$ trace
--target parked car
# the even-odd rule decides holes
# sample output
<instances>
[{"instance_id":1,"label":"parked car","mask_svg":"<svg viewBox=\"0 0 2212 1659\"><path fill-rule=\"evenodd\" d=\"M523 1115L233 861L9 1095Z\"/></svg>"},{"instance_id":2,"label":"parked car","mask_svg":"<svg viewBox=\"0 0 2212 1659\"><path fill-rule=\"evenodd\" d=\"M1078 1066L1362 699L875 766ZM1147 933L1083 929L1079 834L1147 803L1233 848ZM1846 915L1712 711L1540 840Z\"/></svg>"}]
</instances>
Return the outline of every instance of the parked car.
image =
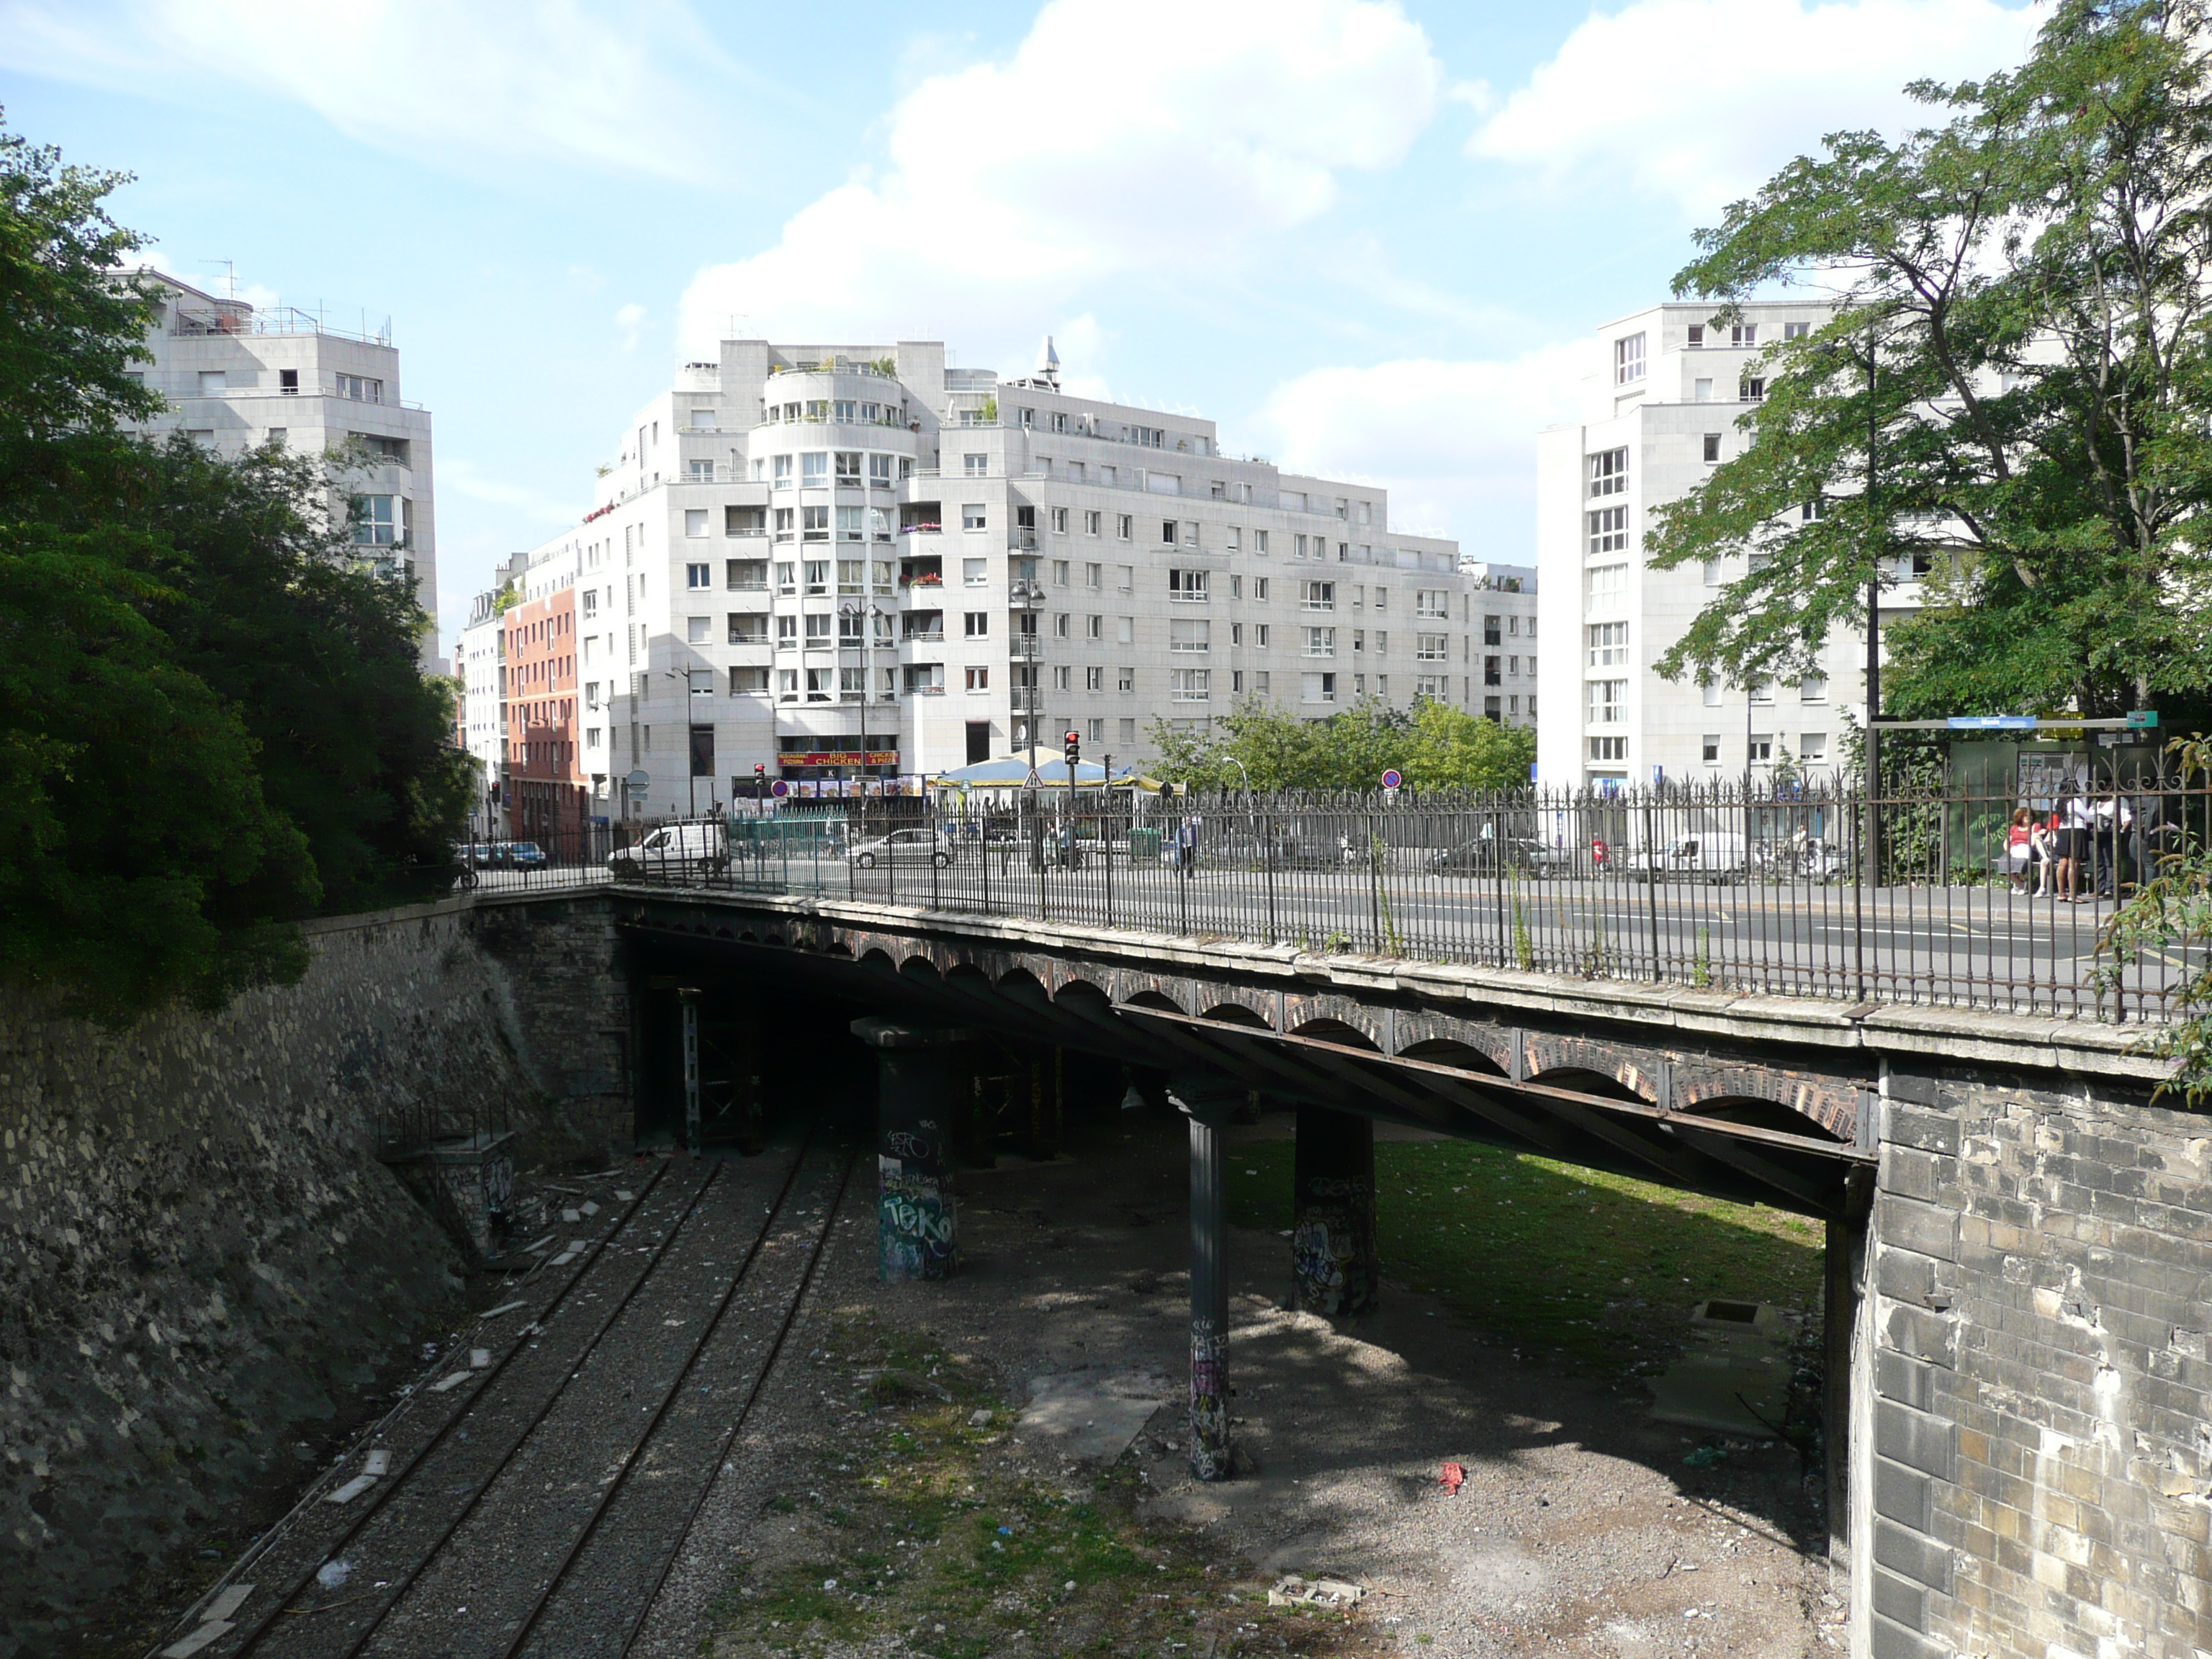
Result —
<instances>
[{"instance_id":1,"label":"parked car","mask_svg":"<svg viewBox=\"0 0 2212 1659\"><path fill-rule=\"evenodd\" d=\"M719 819L665 825L653 830L636 845L618 849L610 856L607 867L618 877L651 880L701 873L714 874L728 869L730 857L725 827Z\"/></svg>"},{"instance_id":2,"label":"parked car","mask_svg":"<svg viewBox=\"0 0 2212 1659\"><path fill-rule=\"evenodd\" d=\"M549 863L547 854L536 842L529 841L518 841L496 844L499 853L497 861L516 867L541 866Z\"/></svg>"},{"instance_id":3,"label":"parked car","mask_svg":"<svg viewBox=\"0 0 2212 1659\"><path fill-rule=\"evenodd\" d=\"M1480 836L1453 847L1431 852L1426 865L1431 873L1492 873L1503 867L1545 873L1565 873L1573 865L1572 854L1565 849L1552 848L1534 837L1509 836L1502 843L1490 836Z\"/></svg>"},{"instance_id":4,"label":"parked car","mask_svg":"<svg viewBox=\"0 0 2212 1659\"><path fill-rule=\"evenodd\" d=\"M952 862L952 852L944 838L934 830L926 828L896 830L888 835L854 844L848 855L852 863L861 869L872 868L879 865L925 864L942 868Z\"/></svg>"}]
</instances>

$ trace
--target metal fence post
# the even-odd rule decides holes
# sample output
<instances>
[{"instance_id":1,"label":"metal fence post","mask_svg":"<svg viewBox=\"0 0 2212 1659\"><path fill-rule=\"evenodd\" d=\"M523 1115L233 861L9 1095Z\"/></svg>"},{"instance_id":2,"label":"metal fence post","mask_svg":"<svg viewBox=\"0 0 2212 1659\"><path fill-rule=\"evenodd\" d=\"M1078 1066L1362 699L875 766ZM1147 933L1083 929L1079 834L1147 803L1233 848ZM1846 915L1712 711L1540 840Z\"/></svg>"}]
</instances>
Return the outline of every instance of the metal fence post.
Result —
<instances>
[{"instance_id":1,"label":"metal fence post","mask_svg":"<svg viewBox=\"0 0 2212 1659\"><path fill-rule=\"evenodd\" d=\"M1652 866L1644 872L1651 955L1651 977L1656 981L1664 978L1661 946L1657 901L1657 885L1656 864L1655 813L1652 802L1647 793L1644 805L1644 842L1648 863ZM1632 863L1629 872L1633 878Z\"/></svg>"}]
</instances>

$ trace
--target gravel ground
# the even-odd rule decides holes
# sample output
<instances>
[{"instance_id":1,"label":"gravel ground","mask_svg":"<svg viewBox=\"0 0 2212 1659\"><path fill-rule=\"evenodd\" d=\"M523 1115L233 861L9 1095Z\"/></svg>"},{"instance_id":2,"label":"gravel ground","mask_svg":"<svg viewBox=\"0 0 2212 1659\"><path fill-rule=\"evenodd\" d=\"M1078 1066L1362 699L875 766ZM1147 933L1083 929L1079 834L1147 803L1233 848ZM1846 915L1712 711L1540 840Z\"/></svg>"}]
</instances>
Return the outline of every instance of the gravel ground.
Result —
<instances>
[{"instance_id":1,"label":"gravel ground","mask_svg":"<svg viewBox=\"0 0 2212 1659\"><path fill-rule=\"evenodd\" d=\"M789 1346L705 1505L639 1650L658 1656L696 1655L715 1631L729 1653L732 1586L755 1568L817 1544L809 1510L868 1505L860 1476L846 1493L822 1491L840 1438L860 1444L869 1413L846 1409L849 1381L816 1364L838 1340L839 1318L910 1332L1018 1403L1037 1376L1155 1371L1176 1380L1115 1477L1133 1482L1134 1513L1198 1555L1215 1586L1293 1570L1352 1578L1370 1592L1351 1624L1297 1643L1301 1651L1625 1656L1698 1651L1770 1659L1840 1650L1842 1609L1829 1595L1793 1452L1740 1446L1709 1468L1684 1463L1697 1439L1650 1420L1641 1386L1565 1375L1481 1341L1439 1304L1390 1285L1380 1314L1345 1325L1284 1311L1288 1243L1243 1231L1232 1238L1232 1381L1239 1477L1210 1487L1189 1480L1179 1449L1187 1325L1185 1146L1180 1121L1133 1116L1074 1139L1075 1153L1048 1164L1011 1159L961 1177L963 1273L943 1285L878 1286L866 1172L856 1179ZM1106 1484L1017 1430L977 1455L1065 1486L1069 1498ZM1279 1644L1256 1624L1214 1621L1192 1654ZM1465 1465L1466 1486L1449 1497L1437 1479L1446 1461ZM1028 1651L1062 1651L1061 1639L1044 1629L1022 1634Z\"/></svg>"}]
</instances>

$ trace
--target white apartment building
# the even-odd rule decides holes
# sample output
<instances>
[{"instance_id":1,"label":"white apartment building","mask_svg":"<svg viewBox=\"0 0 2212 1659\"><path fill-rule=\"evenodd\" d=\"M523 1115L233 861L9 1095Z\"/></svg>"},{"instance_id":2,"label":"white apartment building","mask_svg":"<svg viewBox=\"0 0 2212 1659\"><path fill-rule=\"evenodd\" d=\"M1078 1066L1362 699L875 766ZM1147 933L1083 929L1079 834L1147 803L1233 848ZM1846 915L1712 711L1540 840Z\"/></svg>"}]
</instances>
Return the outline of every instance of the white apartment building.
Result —
<instances>
[{"instance_id":1,"label":"white apartment building","mask_svg":"<svg viewBox=\"0 0 2212 1659\"><path fill-rule=\"evenodd\" d=\"M352 507L353 540L362 556L380 570L408 576L424 611L434 617L437 592L430 414L402 400L398 354L386 333L348 332L294 307L257 308L246 301L218 297L151 269L139 272L158 293L144 348L151 362L135 373L167 401L168 408L136 428L154 436L179 430L225 454L236 454L274 438L302 453L338 454L349 463L343 487ZM440 672L434 623L425 633L422 662L427 672Z\"/></svg>"},{"instance_id":2,"label":"white apartment building","mask_svg":"<svg viewBox=\"0 0 2212 1659\"><path fill-rule=\"evenodd\" d=\"M1756 778L1785 758L1816 774L1838 764L1846 716L1864 723L1864 630L1831 636L1815 672L1787 684L1767 681L1747 687L1665 681L1650 666L1728 583L1746 574L1745 555L1663 572L1647 566L1643 549L1653 508L1680 496L1750 441L1736 422L1765 394L1759 356L1770 344L1820 327L1832 309L1821 301L1747 303L1741 324L1714 325L1714 304L1662 304L1615 321L1591 341L1579 422L1545 430L1538 440L1538 562L1549 652L1540 688L1550 717L1539 731L1539 775L1543 784L1566 787ZM1909 556L1892 572L1900 583L1882 594L1884 615L1918 605Z\"/></svg>"},{"instance_id":3,"label":"white apartment building","mask_svg":"<svg viewBox=\"0 0 2212 1659\"><path fill-rule=\"evenodd\" d=\"M1203 723L1254 697L1319 719L1369 696L1401 705L1425 696L1527 725L1536 714L1534 571L1461 568L1455 544L1392 531L1382 489L1283 473L1266 460L1224 453L1212 422L1079 398L1061 390L1048 341L1036 372L1018 380L948 366L941 343L832 346L732 339L637 414L582 526L530 554L526 598L577 586L581 767L609 813L661 815L726 799L761 766L770 779L927 775L1037 742L1056 757L1062 731L1078 731L1087 757L1142 763L1152 717Z\"/></svg>"},{"instance_id":4,"label":"white apartment building","mask_svg":"<svg viewBox=\"0 0 2212 1659\"><path fill-rule=\"evenodd\" d=\"M494 570L494 587L474 597L469 619L458 635L453 674L461 685L459 735L461 747L477 764L477 793L471 806L471 819L493 836L503 834L507 822L500 787L507 776L508 723L506 638L501 600L511 582L519 582L526 569L527 554L519 554Z\"/></svg>"}]
</instances>

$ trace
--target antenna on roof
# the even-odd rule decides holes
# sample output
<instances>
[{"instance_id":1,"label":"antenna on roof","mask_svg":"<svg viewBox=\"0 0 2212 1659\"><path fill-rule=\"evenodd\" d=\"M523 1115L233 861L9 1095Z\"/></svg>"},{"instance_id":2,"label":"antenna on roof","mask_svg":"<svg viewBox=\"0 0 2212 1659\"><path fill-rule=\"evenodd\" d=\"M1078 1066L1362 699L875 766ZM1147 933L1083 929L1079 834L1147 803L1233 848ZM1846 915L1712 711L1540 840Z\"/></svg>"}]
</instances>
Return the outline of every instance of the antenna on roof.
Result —
<instances>
[{"instance_id":1,"label":"antenna on roof","mask_svg":"<svg viewBox=\"0 0 2212 1659\"><path fill-rule=\"evenodd\" d=\"M1044 337L1037 359L1034 378L1049 388L1058 390L1060 362L1054 347L1053 337L1048 334Z\"/></svg>"}]
</instances>

